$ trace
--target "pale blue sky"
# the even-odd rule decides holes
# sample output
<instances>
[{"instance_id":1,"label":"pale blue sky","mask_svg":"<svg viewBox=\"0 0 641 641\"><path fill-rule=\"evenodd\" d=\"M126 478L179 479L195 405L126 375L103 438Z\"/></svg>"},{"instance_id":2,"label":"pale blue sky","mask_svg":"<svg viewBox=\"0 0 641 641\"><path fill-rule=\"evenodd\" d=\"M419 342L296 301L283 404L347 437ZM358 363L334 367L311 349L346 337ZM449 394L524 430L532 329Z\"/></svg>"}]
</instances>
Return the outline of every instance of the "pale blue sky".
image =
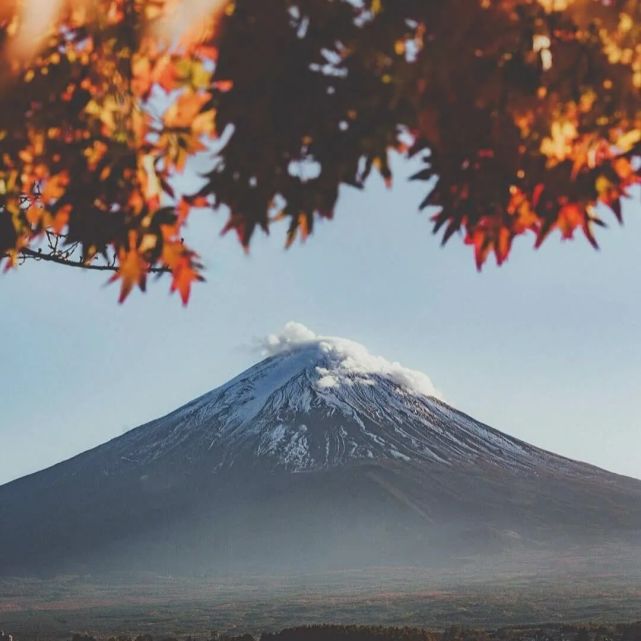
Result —
<instances>
[{"instance_id":1,"label":"pale blue sky","mask_svg":"<svg viewBox=\"0 0 641 641\"><path fill-rule=\"evenodd\" d=\"M167 412L223 382L254 362L253 340L278 330L288 320L298 320L320 334L345 336L366 344L370 350L428 374L450 403L497 428L548 449L641 479L641 208L635 203L627 208L626 225L601 232L602 251L596 253L581 239L569 244L552 237L540 252L532 251L530 238L517 242L509 262L499 269L489 264L482 274L476 273L470 248L455 239L443 250L431 235L427 217L415 212L425 186L405 183L399 175L390 192L375 178L364 193L344 190L334 222L320 224L306 246L282 250L282 233L257 238L248 258L232 237L217 238L223 215L198 214L190 226L208 267L206 284L196 287L187 310L168 294L168 282L153 283L147 295L134 294L123 306L116 305L117 286L103 287L106 276L46 265L30 265L0 277L0 471L0 483L53 464Z\"/></svg>"}]
</instances>

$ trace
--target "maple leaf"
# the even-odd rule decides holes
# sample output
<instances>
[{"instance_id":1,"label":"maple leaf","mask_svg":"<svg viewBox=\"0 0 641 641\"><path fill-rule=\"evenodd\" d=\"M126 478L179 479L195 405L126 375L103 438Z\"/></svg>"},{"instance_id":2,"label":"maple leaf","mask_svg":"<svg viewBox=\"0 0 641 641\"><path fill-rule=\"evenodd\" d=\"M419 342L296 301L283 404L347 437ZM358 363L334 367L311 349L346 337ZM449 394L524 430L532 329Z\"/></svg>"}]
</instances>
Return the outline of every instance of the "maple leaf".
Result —
<instances>
[{"instance_id":1,"label":"maple leaf","mask_svg":"<svg viewBox=\"0 0 641 641\"><path fill-rule=\"evenodd\" d=\"M574 232L577 227L583 227L585 223L585 211L578 203L570 203L565 205L559 210L556 225L561 232L563 239L569 239L573 238Z\"/></svg>"},{"instance_id":2,"label":"maple leaf","mask_svg":"<svg viewBox=\"0 0 641 641\"><path fill-rule=\"evenodd\" d=\"M172 277L171 292L178 291L182 301L183 305L187 305L190 295L192 283L195 281L203 281L202 277L195 268L193 264L191 255L185 253L178 261L172 270Z\"/></svg>"},{"instance_id":3,"label":"maple leaf","mask_svg":"<svg viewBox=\"0 0 641 641\"><path fill-rule=\"evenodd\" d=\"M111 283L121 279L121 288L118 302L123 303L130 293L133 288L137 286L144 292L146 288L146 280L149 269L148 263L143 259L135 245L135 235L134 242L131 242L132 247L129 249L122 249L119 253L119 262L118 271L107 281Z\"/></svg>"},{"instance_id":4,"label":"maple leaf","mask_svg":"<svg viewBox=\"0 0 641 641\"><path fill-rule=\"evenodd\" d=\"M474 247L476 267L480 272L490 253L494 252L498 266L501 265L507 258L511 249L512 236L508 228L502 226L500 222L490 217L485 217L476 228L468 231L464 242Z\"/></svg>"},{"instance_id":5,"label":"maple leaf","mask_svg":"<svg viewBox=\"0 0 641 641\"><path fill-rule=\"evenodd\" d=\"M186 91L174 102L170 106L165 112L163 119L165 126L172 128L192 128L195 120L197 123L195 128L199 131L206 131L208 127L207 119L203 120L197 121L203 106L212 96L208 93L198 93L190 91Z\"/></svg>"}]
</instances>

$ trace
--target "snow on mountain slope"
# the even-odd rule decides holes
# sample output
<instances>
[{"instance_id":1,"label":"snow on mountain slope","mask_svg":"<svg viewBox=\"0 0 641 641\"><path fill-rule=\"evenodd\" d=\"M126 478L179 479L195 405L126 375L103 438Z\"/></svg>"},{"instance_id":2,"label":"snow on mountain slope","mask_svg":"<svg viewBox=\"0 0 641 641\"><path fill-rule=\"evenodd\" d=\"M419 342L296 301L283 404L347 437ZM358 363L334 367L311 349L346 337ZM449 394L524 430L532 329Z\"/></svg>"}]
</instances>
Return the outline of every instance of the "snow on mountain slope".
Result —
<instances>
[{"instance_id":1,"label":"snow on mountain slope","mask_svg":"<svg viewBox=\"0 0 641 641\"><path fill-rule=\"evenodd\" d=\"M143 463L175 455L187 455L189 459L206 459L212 470L259 461L295 472L311 471L359 461L379 461L432 462L447 465L486 465L531 470L540 465L575 474L590 474L591 468L545 452L495 430L451 408L439 399L439 393L426 375L369 353L362 345L345 339L317 336L300 324L288 323L281 334L271 336L263 343L267 358L230 381L167 416L131 432L110 444L121 449L129 462Z\"/></svg>"}]
</instances>

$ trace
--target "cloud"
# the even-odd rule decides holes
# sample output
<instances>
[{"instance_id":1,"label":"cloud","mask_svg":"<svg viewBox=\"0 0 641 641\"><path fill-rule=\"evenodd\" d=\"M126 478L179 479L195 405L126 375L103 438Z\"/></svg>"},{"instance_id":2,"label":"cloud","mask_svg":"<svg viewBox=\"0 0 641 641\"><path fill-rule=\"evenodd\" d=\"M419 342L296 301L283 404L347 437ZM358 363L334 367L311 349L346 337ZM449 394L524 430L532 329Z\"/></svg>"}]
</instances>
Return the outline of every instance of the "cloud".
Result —
<instances>
[{"instance_id":1,"label":"cloud","mask_svg":"<svg viewBox=\"0 0 641 641\"><path fill-rule=\"evenodd\" d=\"M329 390L344 384L351 384L356 380L362 383L373 383L372 377L376 375L383 376L404 388L419 394L441 398L440 394L428 376L421 372L404 367L400 363L390 361L380 356L372 355L363 345L344 338L318 335L301 323L289 321L279 333L272 334L262 341L261 346L265 355L271 356L307 346L319 350L319 366L315 368L318 378L315 385L321 390Z\"/></svg>"},{"instance_id":2,"label":"cloud","mask_svg":"<svg viewBox=\"0 0 641 641\"><path fill-rule=\"evenodd\" d=\"M268 355L273 355L285 351L290 347L313 341L318 338L315 333L302 324L294 321L288 321L285 325L282 331L277 334L270 334L264 341L262 345Z\"/></svg>"}]
</instances>

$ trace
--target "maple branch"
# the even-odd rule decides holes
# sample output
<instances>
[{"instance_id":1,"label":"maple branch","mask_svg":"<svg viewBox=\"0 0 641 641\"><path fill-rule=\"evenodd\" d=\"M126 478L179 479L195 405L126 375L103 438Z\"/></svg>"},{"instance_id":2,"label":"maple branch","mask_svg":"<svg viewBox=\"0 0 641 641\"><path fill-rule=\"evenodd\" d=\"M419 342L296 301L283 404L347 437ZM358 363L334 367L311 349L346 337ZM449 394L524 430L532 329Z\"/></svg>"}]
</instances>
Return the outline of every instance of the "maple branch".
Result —
<instances>
[{"instance_id":1,"label":"maple branch","mask_svg":"<svg viewBox=\"0 0 641 641\"><path fill-rule=\"evenodd\" d=\"M55 263L57 264L91 270L117 272L119 267L114 264L110 264L104 265L87 263L80 260L71 260L55 254L47 254L40 251L36 251L29 248L23 248L20 252L21 256L27 259L41 260ZM170 273L170 270L166 267L150 267L147 273Z\"/></svg>"}]
</instances>

